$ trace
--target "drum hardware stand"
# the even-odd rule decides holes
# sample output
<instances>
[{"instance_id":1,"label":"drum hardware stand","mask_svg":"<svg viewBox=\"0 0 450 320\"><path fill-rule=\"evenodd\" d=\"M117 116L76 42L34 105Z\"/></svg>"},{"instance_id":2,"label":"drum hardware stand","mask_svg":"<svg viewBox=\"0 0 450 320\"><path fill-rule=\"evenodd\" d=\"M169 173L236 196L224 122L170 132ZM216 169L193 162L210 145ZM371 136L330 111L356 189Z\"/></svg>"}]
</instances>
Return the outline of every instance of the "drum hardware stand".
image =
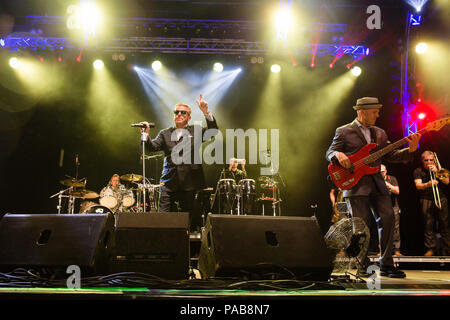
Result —
<instances>
[{"instance_id":1,"label":"drum hardware stand","mask_svg":"<svg viewBox=\"0 0 450 320\"><path fill-rule=\"evenodd\" d=\"M272 197L272 204L273 216L276 216L276 207L278 203L278 215L281 216L281 202L282 202L280 194L279 189L277 186L277 183L274 178L275 177L273 165L273 163L271 160L271 175ZM265 151L266 162L268 162L268 160L271 156L271 152L269 148L268 150ZM284 187L286 185L278 172L277 175L280 179ZM264 214L264 204L263 206L263 216Z\"/></svg>"},{"instance_id":2,"label":"drum hardware stand","mask_svg":"<svg viewBox=\"0 0 450 320\"><path fill-rule=\"evenodd\" d=\"M71 196L62 195L67 191L71 192L73 188L72 186L68 188L60 191L57 193L49 197L49 198L53 198L56 196L58 196L58 203L57 208L58 214L61 214L62 204L62 197L65 197L74 198ZM69 198L69 202L74 200L70 200ZM70 213L70 210L69 211Z\"/></svg>"},{"instance_id":3,"label":"drum hardware stand","mask_svg":"<svg viewBox=\"0 0 450 320\"><path fill-rule=\"evenodd\" d=\"M237 214L239 217L240 213L240 205L241 205L240 201L242 190L240 185L236 185L236 190L237 188L236 192L237 204Z\"/></svg>"},{"instance_id":4,"label":"drum hardware stand","mask_svg":"<svg viewBox=\"0 0 450 320\"><path fill-rule=\"evenodd\" d=\"M217 183L216 189L214 193L211 197L210 201L210 205L211 211L212 211L219 188L219 182L225 174L225 167L224 167L221 172L219 179ZM219 198L219 210L220 208L220 196Z\"/></svg>"}]
</instances>

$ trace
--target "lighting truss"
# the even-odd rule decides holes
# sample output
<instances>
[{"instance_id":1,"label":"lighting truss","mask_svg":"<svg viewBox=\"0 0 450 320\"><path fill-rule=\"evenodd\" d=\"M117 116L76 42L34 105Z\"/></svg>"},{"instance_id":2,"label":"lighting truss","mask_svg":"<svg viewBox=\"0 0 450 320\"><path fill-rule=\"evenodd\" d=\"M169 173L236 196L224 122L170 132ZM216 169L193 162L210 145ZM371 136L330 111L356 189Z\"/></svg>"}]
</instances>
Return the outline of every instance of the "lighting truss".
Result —
<instances>
[{"instance_id":1,"label":"lighting truss","mask_svg":"<svg viewBox=\"0 0 450 320\"><path fill-rule=\"evenodd\" d=\"M172 53L213 54L248 54L269 55L273 54L268 42L256 41L248 41L240 39L217 39L195 38L191 39L179 38L128 37L130 38L121 38L104 41L95 45L92 49L108 52L138 52L142 53L149 52ZM49 37L36 37L27 36L23 37L9 37L5 38L5 47L9 47L12 50L24 49L28 48L33 49L48 50L80 49L83 47L83 43L74 39ZM347 55L358 58L366 54L367 47L360 45L318 44L307 44L294 50L298 55L305 54L310 54L313 49L316 50L316 55L320 56L327 55ZM89 46L85 49L89 50Z\"/></svg>"},{"instance_id":2,"label":"lighting truss","mask_svg":"<svg viewBox=\"0 0 450 320\"><path fill-rule=\"evenodd\" d=\"M211 54L237 54L260 55L272 55L273 51L268 42L251 40L251 32L262 27L261 23L254 21L232 20L167 19L133 18L115 20L114 22L125 36L113 39L99 39L91 40L87 43L77 39L61 37L50 37L33 33L12 34L4 39L4 46L13 51L27 48L45 50L83 49L107 52L142 53L149 52L172 53ZM358 58L366 53L366 47L358 45L319 44L311 44L292 49L299 54L311 54L312 47L318 56L327 55L346 54ZM27 24L33 30L41 28L51 29L47 32L56 32L65 26L65 18L57 16L26 16ZM345 32L346 24L314 23L304 23L298 28L308 31L335 32Z\"/></svg>"},{"instance_id":3,"label":"lighting truss","mask_svg":"<svg viewBox=\"0 0 450 320\"><path fill-rule=\"evenodd\" d=\"M185 19L163 18L120 18L113 23L123 29L145 30L154 29L169 32L172 30L182 31L191 30L205 30L209 31L213 30L230 31L234 30L239 32L251 30L259 30L264 26L262 22L242 20L222 20L200 19ZM330 23L302 23L298 28L305 31L313 31L341 33L346 33L346 24ZM57 16L27 16L26 19L28 25L34 28L44 25L64 25L66 17Z\"/></svg>"},{"instance_id":4,"label":"lighting truss","mask_svg":"<svg viewBox=\"0 0 450 320\"><path fill-rule=\"evenodd\" d=\"M113 39L110 44L103 47L104 51L109 52L150 52L173 53L215 54L217 53L224 54L256 54L263 55L269 52L268 44L264 42L239 40L240 39L214 39L196 38L192 39L176 38L162 38L140 37L131 38Z\"/></svg>"}]
</instances>

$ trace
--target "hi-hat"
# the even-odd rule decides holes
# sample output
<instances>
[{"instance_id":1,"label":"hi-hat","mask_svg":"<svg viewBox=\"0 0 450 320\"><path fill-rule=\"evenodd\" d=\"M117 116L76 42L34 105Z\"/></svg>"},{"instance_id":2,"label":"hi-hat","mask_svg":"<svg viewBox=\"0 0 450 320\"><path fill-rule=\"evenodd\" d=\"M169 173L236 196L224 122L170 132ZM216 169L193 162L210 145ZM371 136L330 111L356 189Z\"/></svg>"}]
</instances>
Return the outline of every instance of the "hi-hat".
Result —
<instances>
[{"instance_id":1,"label":"hi-hat","mask_svg":"<svg viewBox=\"0 0 450 320\"><path fill-rule=\"evenodd\" d=\"M127 174L120 176L120 179L125 181L134 182L138 182L142 181L143 177L141 175L133 174Z\"/></svg>"},{"instance_id":2,"label":"hi-hat","mask_svg":"<svg viewBox=\"0 0 450 320\"><path fill-rule=\"evenodd\" d=\"M74 179L64 179L66 180L61 180L60 182L62 185L74 187L84 187L86 183L86 182L85 178L83 181Z\"/></svg>"},{"instance_id":3,"label":"hi-hat","mask_svg":"<svg viewBox=\"0 0 450 320\"><path fill-rule=\"evenodd\" d=\"M70 194L71 196L79 198L92 199L98 198L99 196L99 194L93 191L84 189L82 190L72 191Z\"/></svg>"}]
</instances>

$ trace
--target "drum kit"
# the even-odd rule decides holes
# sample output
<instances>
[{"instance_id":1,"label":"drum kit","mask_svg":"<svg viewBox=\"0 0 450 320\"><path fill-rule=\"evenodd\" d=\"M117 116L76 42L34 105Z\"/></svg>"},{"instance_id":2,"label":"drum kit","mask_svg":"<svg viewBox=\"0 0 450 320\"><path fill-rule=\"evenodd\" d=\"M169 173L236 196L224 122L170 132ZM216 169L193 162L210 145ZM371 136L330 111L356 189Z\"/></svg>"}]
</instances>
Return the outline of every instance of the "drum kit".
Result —
<instances>
[{"instance_id":1,"label":"drum kit","mask_svg":"<svg viewBox=\"0 0 450 320\"><path fill-rule=\"evenodd\" d=\"M80 205L83 209L87 207L88 203L96 204L89 200L99 198L99 194L94 191L89 190L85 189L87 178L77 179L66 175L67 179L61 180L60 183L68 188L61 190L57 193L49 197L51 198L58 197L58 201L57 210L59 215L62 210L62 199L67 197L68 201L68 207L67 211L70 215L75 213L75 203L77 199L83 199L84 201L82 205Z\"/></svg>"},{"instance_id":2,"label":"drum kit","mask_svg":"<svg viewBox=\"0 0 450 320\"><path fill-rule=\"evenodd\" d=\"M115 191L109 186L104 188L100 193L86 189L87 178L78 179L67 176L68 178L60 181L61 184L68 187L49 197L51 198L58 197L57 213L60 214L63 208L62 202L63 198L67 198L67 212L70 214L75 214L76 200L80 199L81 201L78 212L82 214L89 213L114 213L117 211L124 211L143 212L144 208L142 200L144 191L147 195L147 205L151 211L157 211L158 208L159 192L160 185L153 185L149 183L142 184L143 178L141 175L133 174L126 174L119 177L121 180L129 184L135 184L136 187L127 188L123 185L119 185L119 190ZM97 203L94 199L99 199Z\"/></svg>"}]
</instances>

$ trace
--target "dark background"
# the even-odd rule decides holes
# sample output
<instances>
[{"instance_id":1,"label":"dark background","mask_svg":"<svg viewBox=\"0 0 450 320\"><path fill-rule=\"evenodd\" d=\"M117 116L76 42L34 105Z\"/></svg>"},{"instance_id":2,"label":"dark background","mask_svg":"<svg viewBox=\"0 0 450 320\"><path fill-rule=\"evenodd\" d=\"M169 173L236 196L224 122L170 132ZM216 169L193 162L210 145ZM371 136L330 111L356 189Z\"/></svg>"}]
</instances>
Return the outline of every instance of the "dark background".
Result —
<instances>
[{"instance_id":1,"label":"dark background","mask_svg":"<svg viewBox=\"0 0 450 320\"><path fill-rule=\"evenodd\" d=\"M92 68L89 58L98 53L90 51L85 53L85 63L65 61L65 68L71 77L64 94L53 98L32 96L21 90L14 90L14 74L7 64L8 52L2 47L0 74L1 82L0 93L0 213L14 212L33 213L56 212L57 198L48 198L63 188L59 182L65 175L76 176L75 156L79 156L78 178L87 177L87 189L99 192L113 174L141 173L139 130L130 127L130 123L146 120L154 121L162 111L159 106L151 105L138 78L130 68L132 64L147 64L157 54L129 54L124 63L111 63L110 54L104 54L105 65L130 99L130 104L122 106L130 109L130 116L112 122L112 134L101 135L95 121L90 118L91 110L86 100ZM280 143L280 173L286 185L282 190L282 216L311 216L315 213L323 222L329 218L331 211L325 154L333 136L336 127L352 121L355 117L353 106L357 98L365 96L377 96L384 105L378 125L386 130L392 142L403 138L399 98L400 56L405 47L405 24L408 7L400 1L300 1L294 3L310 13L306 16L313 21L347 23L347 38L371 48L371 54L358 63L364 70L349 93L340 101L337 110L331 114L333 125L319 127L311 126L310 135L321 135L313 152L302 153L302 145L308 141L309 136L296 136L297 127L309 127L301 118L303 111L298 107L305 95L314 91L321 92L321 86L346 71L344 63L337 63L334 69L327 68L331 57L318 58L316 68L301 72L292 80L295 68L289 71L291 78L283 80L282 97L277 106L272 106L273 113L288 119L285 126L280 126L280 137L291 136ZM113 17L148 17L261 20L267 10L265 6L269 1L194 2L190 1L125 1L108 1L111 7L115 6ZM422 220L418 210L417 194L413 182L412 172L420 163L420 152L429 149L437 153L443 168L450 166L449 139L450 125L437 132L424 134L414 161L407 164L387 164L388 173L398 178L400 189L402 251L406 254L421 254L423 250ZM251 120L258 112L258 102L265 84L271 56L267 57L264 65L256 67L248 64L248 56L220 56L231 64L242 65L245 70L230 87L218 106L212 106L222 133L227 128L242 128L257 127ZM61 1L2 1L2 14L14 16L13 31L2 25L2 36L25 27L22 23L25 15L64 15L66 4ZM186 70L204 72L217 55L166 54L163 61L174 70ZM437 13L438 5L430 0L422 25L411 34L412 38L425 34L438 38L448 39L445 26ZM367 4L379 4L382 8L382 30L368 31L365 25ZM204 167L208 186L215 187L223 165L208 165ZM157 180L162 167L162 160L148 160L146 175ZM441 116L448 112L447 92L438 92L436 96L428 96L429 100L445 99L435 116ZM259 175L259 166L248 165L249 176L256 179ZM244 35L247 39L259 39L263 31L254 30ZM157 122L152 136L167 125ZM296 61L307 68L310 57ZM59 166L61 148L65 150L63 166ZM297 168L298 158L309 165ZM325 33L321 42L328 43ZM290 59L285 59L285 65L289 67ZM316 99L315 104L319 105L322 100ZM194 107L194 101L187 101Z\"/></svg>"}]
</instances>

